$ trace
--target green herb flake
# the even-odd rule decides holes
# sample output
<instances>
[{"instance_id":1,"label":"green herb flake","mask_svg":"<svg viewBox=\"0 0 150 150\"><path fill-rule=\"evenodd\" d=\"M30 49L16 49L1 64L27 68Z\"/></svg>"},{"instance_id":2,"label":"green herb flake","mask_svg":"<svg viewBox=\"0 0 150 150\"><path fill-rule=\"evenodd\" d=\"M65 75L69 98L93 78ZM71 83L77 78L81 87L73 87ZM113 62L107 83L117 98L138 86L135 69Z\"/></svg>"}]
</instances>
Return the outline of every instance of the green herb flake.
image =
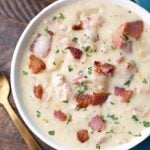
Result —
<instances>
[{"instance_id":1,"label":"green herb flake","mask_svg":"<svg viewBox=\"0 0 150 150\"><path fill-rule=\"evenodd\" d=\"M64 20L66 18L63 13L60 13L59 16L60 19Z\"/></svg>"},{"instance_id":2,"label":"green herb flake","mask_svg":"<svg viewBox=\"0 0 150 150\"><path fill-rule=\"evenodd\" d=\"M23 75L28 75L28 72L23 70Z\"/></svg>"},{"instance_id":3,"label":"green herb flake","mask_svg":"<svg viewBox=\"0 0 150 150\"><path fill-rule=\"evenodd\" d=\"M80 93L84 93L87 89L88 91L87 81L82 81L76 88L77 92Z\"/></svg>"},{"instance_id":4,"label":"green herb flake","mask_svg":"<svg viewBox=\"0 0 150 150\"><path fill-rule=\"evenodd\" d=\"M55 135L55 131L53 130L52 130L48 132L49 135L54 136Z\"/></svg>"},{"instance_id":5,"label":"green herb flake","mask_svg":"<svg viewBox=\"0 0 150 150\"><path fill-rule=\"evenodd\" d=\"M143 83L146 84L149 82L144 78Z\"/></svg>"},{"instance_id":6,"label":"green herb flake","mask_svg":"<svg viewBox=\"0 0 150 150\"><path fill-rule=\"evenodd\" d=\"M65 101L61 101L64 103L69 103L69 100L63 100Z\"/></svg>"},{"instance_id":7,"label":"green herb flake","mask_svg":"<svg viewBox=\"0 0 150 150\"><path fill-rule=\"evenodd\" d=\"M68 71L71 72L73 71L73 69L69 64L68 69Z\"/></svg>"},{"instance_id":8,"label":"green herb flake","mask_svg":"<svg viewBox=\"0 0 150 150\"><path fill-rule=\"evenodd\" d=\"M109 131L105 133L107 134L111 134L111 133L115 134L116 133L112 130Z\"/></svg>"},{"instance_id":9,"label":"green herb flake","mask_svg":"<svg viewBox=\"0 0 150 150\"><path fill-rule=\"evenodd\" d=\"M136 137L138 137L142 136L140 132L139 134L134 134L130 131L127 133Z\"/></svg>"},{"instance_id":10,"label":"green herb flake","mask_svg":"<svg viewBox=\"0 0 150 150\"><path fill-rule=\"evenodd\" d=\"M129 37L125 34L123 34L123 36L127 42L129 39Z\"/></svg>"},{"instance_id":11,"label":"green herb flake","mask_svg":"<svg viewBox=\"0 0 150 150\"><path fill-rule=\"evenodd\" d=\"M98 144L96 144L96 148L97 150L101 149L100 145Z\"/></svg>"},{"instance_id":12,"label":"green herb flake","mask_svg":"<svg viewBox=\"0 0 150 150\"><path fill-rule=\"evenodd\" d=\"M115 105L115 103L111 102L110 103L110 104Z\"/></svg>"},{"instance_id":13,"label":"green herb flake","mask_svg":"<svg viewBox=\"0 0 150 150\"><path fill-rule=\"evenodd\" d=\"M38 119L39 118L41 117L41 112L40 111L36 111L36 115Z\"/></svg>"},{"instance_id":14,"label":"green herb flake","mask_svg":"<svg viewBox=\"0 0 150 150\"><path fill-rule=\"evenodd\" d=\"M52 17L52 21L54 21L58 18L55 16L54 16Z\"/></svg>"},{"instance_id":15,"label":"green herb flake","mask_svg":"<svg viewBox=\"0 0 150 150\"><path fill-rule=\"evenodd\" d=\"M78 39L79 38L75 37L71 40L75 43L78 43Z\"/></svg>"},{"instance_id":16,"label":"green herb flake","mask_svg":"<svg viewBox=\"0 0 150 150\"><path fill-rule=\"evenodd\" d=\"M57 55L60 51L58 48L56 51L56 53Z\"/></svg>"},{"instance_id":17,"label":"green herb flake","mask_svg":"<svg viewBox=\"0 0 150 150\"><path fill-rule=\"evenodd\" d=\"M44 31L47 32L49 31L47 26L46 28L45 26Z\"/></svg>"},{"instance_id":18,"label":"green herb flake","mask_svg":"<svg viewBox=\"0 0 150 150\"><path fill-rule=\"evenodd\" d=\"M91 75L92 73L92 67L88 67L88 74Z\"/></svg>"},{"instance_id":19,"label":"green herb flake","mask_svg":"<svg viewBox=\"0 0 150 150\"><path fill-rule=\"evenodd\" d=\"M114 116L116 115L114 114L110 115L107 115L107 117L112 119L113 120L118 120L118 117Z\"/></svg>"},{"instance_id":20,"label":"green herb flake","mask_svg":"<svg viewBox=\"0 0 150 150\"><path fill-rule=\"evenodd\" d=\"M116 47L112 45L111 48L112 50L116 50Z\"/></svg>"},{"instance_id":21,"label":"green herb flake","mask_svg":"<svg viewBox=\"0 0 150 150\"><path fill-rule=\"evenodd\" d=\"M149 128L150 126L150 122L144 121L143 123L144 127Z\"/></svg>"},{"instance_id":22,"label":"green herb flake","mask_svg":"<svg viewBox=\"0 0 150 150\"><path fill-rule=\"evenodd\" d=\"M91 48L91 46L89 46L83 47L85 46L82 47L85 52L89 52L89 51Z\"/></svg>"},{"instance_id":23,"label":"green herb flake","mask_svg":"<svg viewBox=\"0 0 150 150\"><path fill-rule=\"evenodd\" d=\"M138 122L139 120L137 116L135 115L133 115L132 118L134 121Z\"/></svg>"},{"instance_id":24,"label":"green herb flake","mask_svg":"<svg viewBox=\"0 0 150 150\"><path fill-rule=\"evenodd\" d=\"M53 65L56 65L56 62L54 60Z\"/></svg>"},{"instance_id":25,"label":"green herb flake","mask_svg":"<svg viewBox=\"0 0 150 150\"><path fill-rule=\"evenodd\" d=\"M70 113L66 124L70 124L68 123L72 122L72 115Z\"/></svg>"},{"instance_id":26,"label":"green herb flake","mask_svg":"<svg viewBox=\"0 0 150 150\"><path fill-rule=\"evenodd\" d=\"M124 83L124 87L125 86L129 87L134 77L133 73L129 78L129 80L128 80Z\"/></svg>"}]
</instances>

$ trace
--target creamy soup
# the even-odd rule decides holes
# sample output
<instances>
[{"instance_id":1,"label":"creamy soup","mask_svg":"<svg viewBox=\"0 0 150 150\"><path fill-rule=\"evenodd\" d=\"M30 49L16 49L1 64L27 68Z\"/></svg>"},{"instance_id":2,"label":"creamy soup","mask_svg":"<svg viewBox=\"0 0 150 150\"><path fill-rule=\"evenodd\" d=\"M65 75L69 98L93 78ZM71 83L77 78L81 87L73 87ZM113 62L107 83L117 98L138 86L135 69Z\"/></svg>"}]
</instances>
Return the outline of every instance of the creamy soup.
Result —
<instances>
[{"instance_id":1,"label":"creamy soup","mask_svg":"<svg viewBox=\"0 0 150 150\"><path fill-rule=\"evenodd\" d=\"M20 78L22 97L27 110L31 118L42 132L50 139L70 149L83 150L108 149L112 149L118 146L129 142L142 136L142 132L150 126L150 68L150 28L141 18L131 11L116 5L99 0L79 0L74 3L63 7L57 10L42 21L35 30L33 35L30 39L22 57L20 67Z\"/></svg>"}]
</instances>

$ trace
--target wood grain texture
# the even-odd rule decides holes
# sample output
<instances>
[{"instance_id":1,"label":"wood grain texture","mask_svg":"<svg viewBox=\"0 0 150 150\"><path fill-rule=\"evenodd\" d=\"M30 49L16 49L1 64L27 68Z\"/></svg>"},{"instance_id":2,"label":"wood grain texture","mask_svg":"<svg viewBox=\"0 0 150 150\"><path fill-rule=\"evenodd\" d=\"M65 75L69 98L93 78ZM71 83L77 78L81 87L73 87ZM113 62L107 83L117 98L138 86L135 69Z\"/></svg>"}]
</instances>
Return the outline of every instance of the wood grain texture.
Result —
<instances>
[{"instance_id":1,"label":"wood grain texture","mask_svg":"<svg viewBox=\"0 0 150 150\"><path fill-rule=\"evenodd\" d=\"M19 38L26 26L29 21L39 12L52 1L49 2L49 3L42 0L0 0L0 71L4 72L10 81L10 71L11 61L14 50L14 49ZM28 149L24 141L13 123L5 110L1 104L0 106L0 150L26 150ZM54 150L54 149L48 146L39 139L35 137L42 148L42 150ZM17 110L11 93L9 99L11 105L18 115L19 115L18 111Z\"/></svg>"}]
</instances>

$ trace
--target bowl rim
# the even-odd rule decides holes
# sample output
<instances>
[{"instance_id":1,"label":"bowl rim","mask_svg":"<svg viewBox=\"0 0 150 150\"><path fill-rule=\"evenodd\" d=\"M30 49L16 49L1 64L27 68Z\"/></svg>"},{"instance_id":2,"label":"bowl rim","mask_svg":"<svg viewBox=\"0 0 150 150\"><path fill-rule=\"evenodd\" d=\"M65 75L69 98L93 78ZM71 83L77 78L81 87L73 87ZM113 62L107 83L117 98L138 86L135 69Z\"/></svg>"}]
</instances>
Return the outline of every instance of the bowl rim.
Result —
<instances>
[{"instance_id":1,"label":"bowl rim","mask_svg":"<svg viewBox=\"0 0 150 150\"><path fill-rule=\"evenodd\" d=\"M55 2L46 7L37 15L32 19L23 32L20 38L19 39L14 52L11 65L11 71L10 75L11 79L11 88L14 100L20 115L22 118L24 122L33 133L45 143L50 146L57 149L62 150L69 150L69 149L47 138L41 133L43 132L38 131L31 122L31 121L27 116L27 115L24 110L19 101L19 94L18 96L19 91L17 88L18 77L16 80L16 73L18 65L17 61L19 56L19 52L22 44L25 39L26 35L29 34L29 31L32 26L40 19L42 20L46 17L42 17L45 16L43 15L47 13L52 9L57 9L64 6L66 4L70 4L76 1L77 0L59 0ZM110 2L122 5L125 4L125 7L132 9L134 11L136 11L136 13L140 12L140 16L144 16L143 17L144 20L148 18L150 19L150 15L149 12L144 9L136 4L129 0L105 0L106 1L110 1ZM132 148L143 141L149 136L150 130L150 129L146 129L148 130L144 130L141 137L136 139L135 140L130 142L127 144L122 145L114 149L117 150L126 150ZM110 149L112 150L112 148ZM124 4L121 4L122 3Z\"/></svg>"}]
</instances>

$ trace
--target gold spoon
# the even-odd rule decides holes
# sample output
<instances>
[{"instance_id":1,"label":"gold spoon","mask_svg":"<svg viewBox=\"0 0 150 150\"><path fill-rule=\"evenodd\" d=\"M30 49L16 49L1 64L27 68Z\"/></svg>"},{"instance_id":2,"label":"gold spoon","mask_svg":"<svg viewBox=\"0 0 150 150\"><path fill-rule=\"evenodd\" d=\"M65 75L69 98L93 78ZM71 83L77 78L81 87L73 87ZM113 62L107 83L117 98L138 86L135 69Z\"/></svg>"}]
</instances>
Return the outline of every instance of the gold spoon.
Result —
<instances>
[{"instance_id":1,"label":"gold spoon","mask_svg":"<svg viewBox=\"0 0 150 150\"><path fill-rule=\"evenodd\" d=\"M4 74L0 72L0 103L3 104L3 105L9 114L14 123L18 129L20 133L24 139L30 150L41 150L40 146L37 143L30 133L26 127L20 119L16 114L12 108L8 101L9 91L10 93L10 87L8 81L4 75Z\"/></svg>"}]
</instances>

